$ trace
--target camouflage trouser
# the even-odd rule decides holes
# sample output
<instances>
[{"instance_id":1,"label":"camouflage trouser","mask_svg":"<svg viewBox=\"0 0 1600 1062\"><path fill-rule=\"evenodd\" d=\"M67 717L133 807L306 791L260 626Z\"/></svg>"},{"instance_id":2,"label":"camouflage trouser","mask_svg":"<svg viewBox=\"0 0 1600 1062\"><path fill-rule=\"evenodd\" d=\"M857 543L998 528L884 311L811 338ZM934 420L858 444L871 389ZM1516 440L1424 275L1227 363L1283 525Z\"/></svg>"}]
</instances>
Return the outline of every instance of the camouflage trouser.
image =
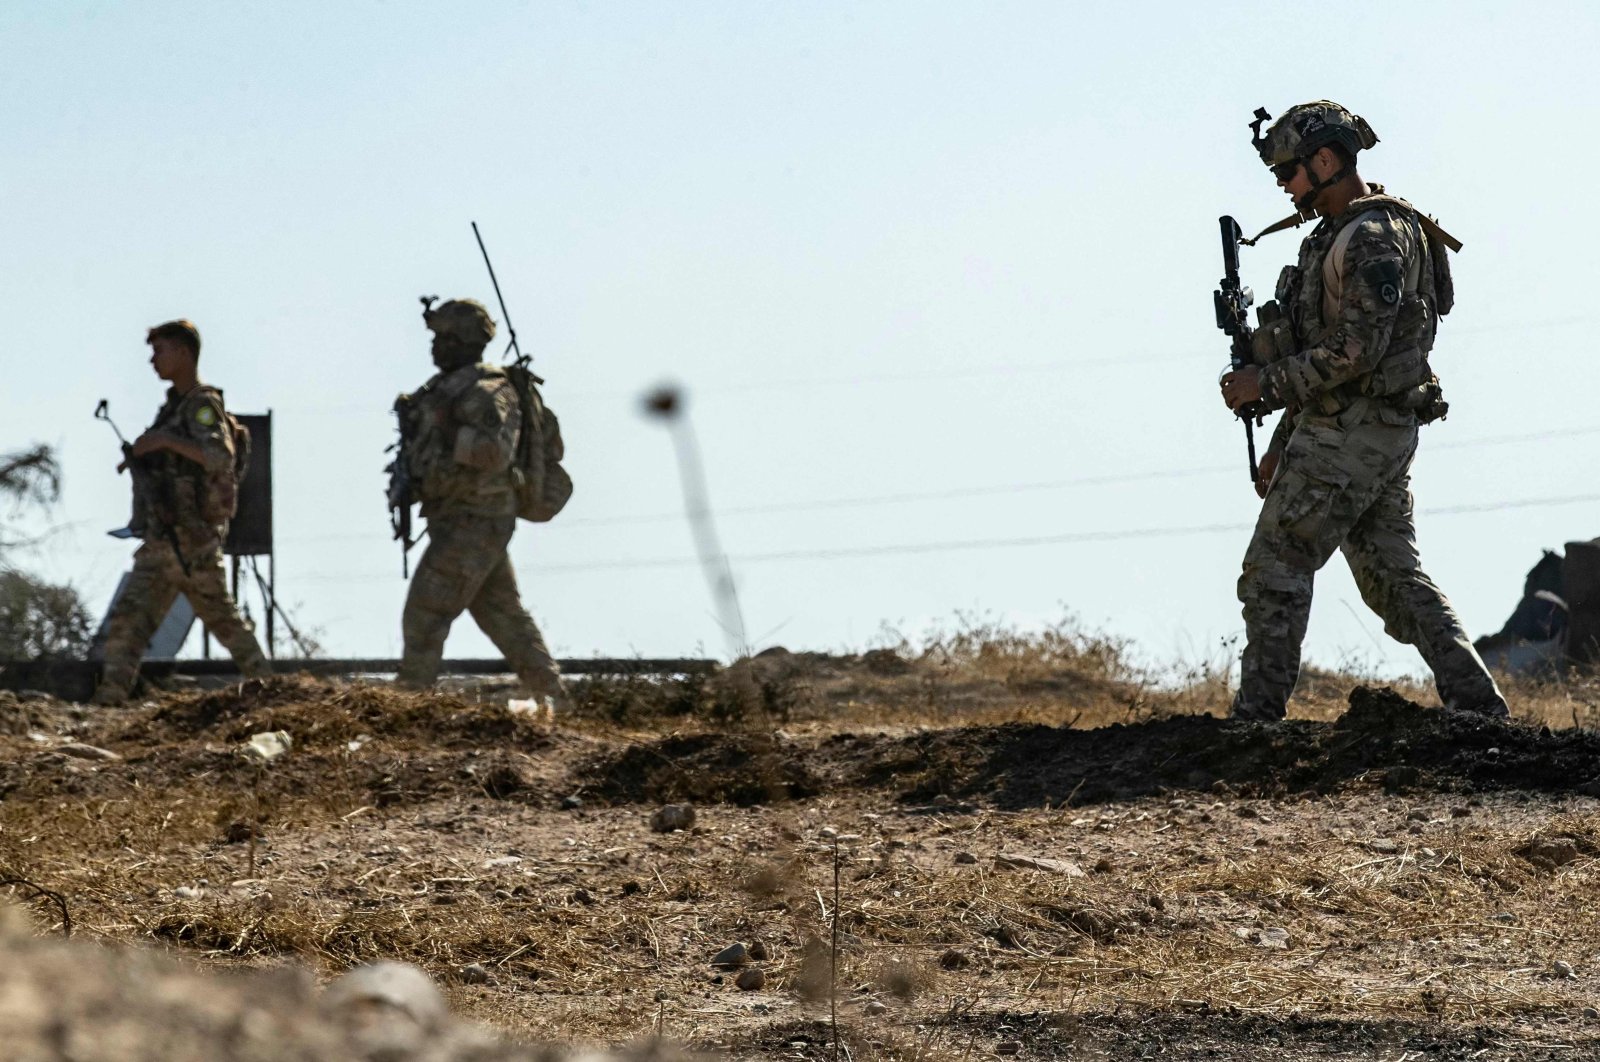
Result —
<instances>
[{"instance_id":1,"label":"camouflage trouser","mask_svg":"<svg viewBox=\"0 0 1600 1062\"><path fill-rule=\"evenodd\" d=\"M1341 548L1365 603L1383 620L1387 634L1417 648L1433 672L1442 702L1448 707L1505 715L1505 702L1444 594L1420 568L1408 474L1418 441L1416 426L1383 424L1371 413L1355 409L1341 418L1303 416L1291 436L1247 551L1238 588L1247 630L1240 685L1233 714L1246 718L1282 718L1297 680L1313 589L1313 576Z\"/></svg>"},{"instance_id":2,"label":"camouflage trouser","mask_svg":"<svg viewBox=\"0 0 1600 1062\"><path fill-rule=\"evenodd\" d=\"M242 618L227 590L220 534L179 533L179 542L189 570L187 576L167 538L150 536L135 553L133 572L108 622L103 676L94 698L96 703L116 703L126 698L137 676L139 662L152 637L180 593L185 596L208 631L228 650L243 675L251 678L268 676L272 670L255 636L251 624Z\"/></svg>"},{"instance_id":3,"label":"camouflage trouser","mask_svg":"<svg viewBox=\"0 0 1600 1062\"><path fill-rule=\"evenodd\" d=\"M559 670L531 616L522 605L507 549L516 523L515 516L494 517L455 515L429 519L429 542L410 585L402 620L404 654L396 681L419 689L431 686L437 677L446 638L454 619L467 609L532 695L562 696Z\"/></svg>"}]
</instances>

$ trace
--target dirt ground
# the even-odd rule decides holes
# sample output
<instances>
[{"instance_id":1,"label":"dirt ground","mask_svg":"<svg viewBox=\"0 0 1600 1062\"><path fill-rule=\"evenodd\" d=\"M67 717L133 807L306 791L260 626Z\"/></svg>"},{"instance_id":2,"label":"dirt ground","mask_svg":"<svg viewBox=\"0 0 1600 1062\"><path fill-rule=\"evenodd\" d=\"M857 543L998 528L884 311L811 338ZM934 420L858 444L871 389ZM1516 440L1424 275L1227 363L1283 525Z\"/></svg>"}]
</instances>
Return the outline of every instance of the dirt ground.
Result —
<instances>
[{"instance_id":1,"label":"dirt ground","mask_svg":"<svg viewBox=\"0 0 1600 1062\"><path fill-rule=\"evenodd\" d=\"M1070 1059L1555 1059L1600 1058L1600 745L1590 688L1517 691L1512 724L1458 716L1330 675L1313 679L1286 724L1242 724L1219 719L1224 695L1201 677L1178 694L1137 681L1077 642L1070 653L838 658L775 657L709 680L599 682L579 691L579 711L552 723L509 712L492 689L425 695L295 677L163 695L122 711L95 711L45 699L0 698L0 871L60 893L79 939L143 943L216 967L308 966L322 980L374 958L415 961L442 983L456 1011L522 1041L617 1045L655 1038L750 1059L834 1059L861 1059ZM284 758L257 769L237 751L252 734L280 729L295 742ZM694 805L690 829L655 833L651 817L664 802ZM60 908L16 887L40 934L60 929ZM715 968L712 957L737 942L753 957Z\"/></svg>"}]
</instances>

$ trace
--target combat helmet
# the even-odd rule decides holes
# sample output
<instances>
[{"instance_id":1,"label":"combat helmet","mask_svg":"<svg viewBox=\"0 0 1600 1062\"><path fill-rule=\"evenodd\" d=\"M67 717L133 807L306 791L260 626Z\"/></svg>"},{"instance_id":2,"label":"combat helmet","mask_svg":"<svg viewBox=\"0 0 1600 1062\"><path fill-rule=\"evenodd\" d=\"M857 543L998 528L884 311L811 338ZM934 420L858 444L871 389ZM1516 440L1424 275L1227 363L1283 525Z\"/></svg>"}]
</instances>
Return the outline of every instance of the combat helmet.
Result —
<instances>
[{"instance_id":1,"label":"combat helmet","mask_svg":"<svg viewBox=\"0 0 1600 1062\"><path fill-rule=\"evenodd\" d=\"M1325 146L1339 145L1352 160L1360 150L1371 148L1380 141L1365 119L1333 101L1318 100L1292 106L1274 122L1265 108L1258 108L1250 125L1254 144L1265 165L1271 168L1307 159ZM1314 182L1312 189L1296 203L1305 211L1324 188L1341 180L1354 169L1348 164L1327 179ZM1263 135L1260 127L1269 121L1273 122Z\"/></svg>"},{"instance_id":2,"label":"combat helmet","mask_svg":"<svg viewBox=\"0 0 1600 1062\"><path fill-rule=\"evenodd\" d=\"M450 337L470 346L485 347L496 334L495 322L484 305L474 299L451 299L434 307L430 298L423 298L425 326L437 335Z\"/></svg>"},{"instance_id":3,"label":"combat helmet","mask_svg":"<svg viewBox=\"0 0 1600 1062\"><path fill-rule=\"evenodd\" d=\"M1263 136L1259 128L1272 117L1262 108L1258 108L1251 126L1254 144L1266 165L1270 167L1308 157L1328 144L1340 144L1352 157L1360 150L1373 147L1379 141L1365 119L1332 101L1320 100L1293 106L1270 125Z\"/></svg>"}]
</instances>

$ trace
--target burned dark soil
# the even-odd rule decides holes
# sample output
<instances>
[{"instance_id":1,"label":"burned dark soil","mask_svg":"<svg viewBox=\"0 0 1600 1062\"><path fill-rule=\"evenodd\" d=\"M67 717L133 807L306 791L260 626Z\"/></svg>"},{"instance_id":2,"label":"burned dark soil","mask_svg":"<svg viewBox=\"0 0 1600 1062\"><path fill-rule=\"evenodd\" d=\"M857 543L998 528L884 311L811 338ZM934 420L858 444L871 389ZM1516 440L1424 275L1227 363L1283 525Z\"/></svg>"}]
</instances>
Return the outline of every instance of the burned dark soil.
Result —
<instances>
[{"instance_id":1,"label":"burned dark soil","mask_svg":"<svg viewBox=\"0 0 1600 1062\"><path fill-rule=\"evenodd\" d=\"M1206 716L1184 716L1090 729L1019 724L926 730L908 735L841 733L813 741L709 733L640 744L592 765L577 781L606 801L705 799L749 803L806 797L827 788L883 789L903 803L974 802L1008 810L1083 805L1178 793L1229 792L1245 797L1332 793L1349 784L1374 782L1395 793L1414 789L1459 792L1515 789L1600 795L1600 734L1579 728L1561 731L1419 706L1389 690L1359 687L1351 693L1349 710L1334 722L1243 723Z\"/></svg>"}]
</instances>

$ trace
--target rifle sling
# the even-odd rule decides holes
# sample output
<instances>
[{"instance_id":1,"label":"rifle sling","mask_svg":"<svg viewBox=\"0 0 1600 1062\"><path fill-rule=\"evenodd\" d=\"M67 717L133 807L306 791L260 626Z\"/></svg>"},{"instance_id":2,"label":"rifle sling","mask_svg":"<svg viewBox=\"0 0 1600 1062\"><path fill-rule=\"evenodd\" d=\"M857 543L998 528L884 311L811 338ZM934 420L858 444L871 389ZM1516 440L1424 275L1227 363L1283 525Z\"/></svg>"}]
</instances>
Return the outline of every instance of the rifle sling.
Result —
<instances>
[{"instance_id":1,"label":"rifle sling","mask_svg":"<svg viewBox=\"0 0 1600 1062\"><path fill-rule=\"evenodd\" d=\"M1442 244L1454 253L1460 253L1463 246L1461 241L1446 231L1435 219L1418 211L1416 216L1419 223L1430 237ZM1296 227L1311 219L1309 215L1302 214L1297 212L1270 225L1252 238L1240 239L1243 246L1253 246L1263 237L1287 229Z\"/></svg>"}]
</instances>

